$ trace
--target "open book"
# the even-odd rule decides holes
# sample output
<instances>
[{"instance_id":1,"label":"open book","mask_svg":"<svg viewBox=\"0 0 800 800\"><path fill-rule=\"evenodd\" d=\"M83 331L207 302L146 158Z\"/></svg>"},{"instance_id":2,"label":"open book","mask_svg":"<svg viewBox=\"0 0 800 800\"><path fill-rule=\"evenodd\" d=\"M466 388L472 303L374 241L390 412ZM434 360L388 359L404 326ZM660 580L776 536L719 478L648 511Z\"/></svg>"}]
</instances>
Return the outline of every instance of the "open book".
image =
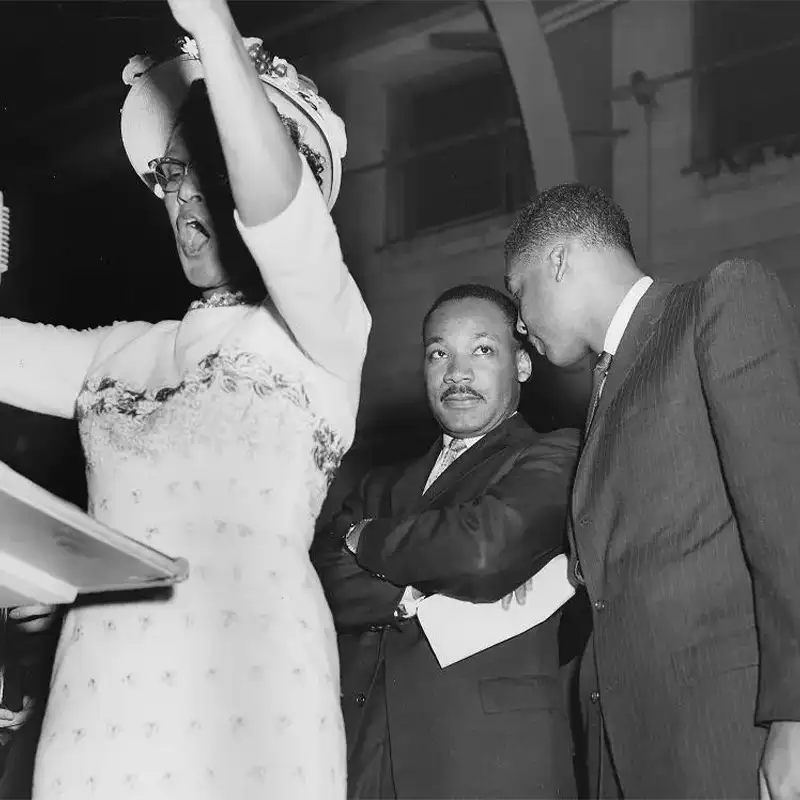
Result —
<instances>
[{"instance_id":1,"label":"open book","mask_svg":"<svg viewBox=\"0 0 800 800\"><path fill-rule=\"evenodd\" d=\"M575 591L568 579L568 558L560 554L546 564L532 579L532 586L528 589L524 605L519 605L514 599L506 610L502 608L502 601L491 603L472 603L438 595L429 596L420 603L417 612L418 620L441 667L443 668L522 633L547 620L574 595Z\"/></svg>"},{"instance_id":2,"label":"open book","mask_svg":"<svg viewBox=\"0 0 800 800\"><path fill-rule=\"evenodd\" d=\"M78 594L122 590L130 590L170 585L183 580L188 576L188 562L182 558L173 559L98 522L73 505L53 495L0 462L0 608L34 603L67 604L73 602Z\"/></svg>"}]
</instances>

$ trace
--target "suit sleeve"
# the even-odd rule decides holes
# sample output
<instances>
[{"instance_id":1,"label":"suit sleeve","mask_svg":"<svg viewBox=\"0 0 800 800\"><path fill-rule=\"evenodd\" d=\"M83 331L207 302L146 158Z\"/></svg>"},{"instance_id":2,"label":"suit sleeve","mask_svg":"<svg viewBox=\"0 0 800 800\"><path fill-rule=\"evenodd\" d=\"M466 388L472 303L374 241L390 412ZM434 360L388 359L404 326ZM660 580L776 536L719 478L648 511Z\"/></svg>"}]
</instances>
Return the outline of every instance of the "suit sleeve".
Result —
<instances>
[{"instance_id":1,"label":"suit sleeve","mask_svg":"<svg viewBox=\"0 0 800 800\"><path fill-rule=\"evenodd\" d=\"M760 653L760 671L756 721L763 725L778 720L800 720L800 511L800 346L792 311L776 277L754 262L735 261L718 266L704 285L697 321L696 349L699 369L723 471L752 578Z\"/></svg>"},{"instance_id":2,"label":"suit sleeve","mask_svg":"<svg viewBox=\"0 0 800 800\"><path fill-rule=\"evenodd\" d=\"M383 481L377 473L369 473L345 501L342 508L329 525L317 534L311 549L311 558L319 576L338 632L343 633L361 631L374 627L395 623L394 613L405 587L399 587L367 571L358 564L354 555L342 545L342 538L352 524L361 520L377 511Z\"/></svg>"},{"instance_id":3,"label":"suit sleeve","mask_svg":"<svg viewBox=\"0 0 800 800\"><path fill-rule=\"evenodd\" d=\"M495 602L518 587L564 549L566 515L578 448L578 431L564 430L542 436L538 442L525 449L504 474L480 496L469 502L441 508L430 508L413 515L377 519L367 525L360 538L357 557L361 565L399 586L412 585L426 594L436 593L474 602Z\"/></svg>"}]
</instances>

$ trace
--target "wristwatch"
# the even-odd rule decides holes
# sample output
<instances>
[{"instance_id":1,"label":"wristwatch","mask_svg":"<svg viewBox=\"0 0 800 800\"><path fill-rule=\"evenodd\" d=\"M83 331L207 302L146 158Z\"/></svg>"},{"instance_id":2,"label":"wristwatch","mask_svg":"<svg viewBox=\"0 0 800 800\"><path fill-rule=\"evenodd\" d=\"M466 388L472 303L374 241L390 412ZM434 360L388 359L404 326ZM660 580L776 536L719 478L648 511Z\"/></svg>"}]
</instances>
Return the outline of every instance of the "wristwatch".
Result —
<instances>
[{"instance_id":1,"label":"wristwatch","mask_svg":"<svg viewBox=\"0 0 800 800\"><path fill-rule=\"evenodd\" d=\"M373 520L370 518L365 518L350 525L347 531L343 537L343 546L353 554L357 554L358 543L361 532L366 525Z\"/></svg>"}]
</instances>

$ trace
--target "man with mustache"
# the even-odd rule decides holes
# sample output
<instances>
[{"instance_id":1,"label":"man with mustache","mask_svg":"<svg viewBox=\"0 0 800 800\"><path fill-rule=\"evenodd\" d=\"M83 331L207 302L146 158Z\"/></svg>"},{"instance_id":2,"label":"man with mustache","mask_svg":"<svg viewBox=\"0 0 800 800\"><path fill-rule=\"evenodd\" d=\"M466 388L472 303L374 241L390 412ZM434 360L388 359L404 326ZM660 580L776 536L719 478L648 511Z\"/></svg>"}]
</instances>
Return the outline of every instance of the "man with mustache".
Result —
<instances>
[{"instance_id":1,"label":"man with mustache","mask_svg":"<svg viewBox=\"0 0 800 800\"><path fill-rule=\"evenodd\" d=\"M516 310L508 297L489 287L466 284L447 291L437 299L423 321L425 386L430 407L443 433L424 456L412 463L369 472L312 550L339 634L344 716L348 745L348 796L355 798L550 798L575 796L570 732L559 675L558 612L537 627L441 669L415 613L423 597L438 594L482 604L502 600L562 551L567 504L579 437L574 429L538 434L517 413L521 384L531 375L531 361L515 334Z\"/></svg>"}]
</instances>

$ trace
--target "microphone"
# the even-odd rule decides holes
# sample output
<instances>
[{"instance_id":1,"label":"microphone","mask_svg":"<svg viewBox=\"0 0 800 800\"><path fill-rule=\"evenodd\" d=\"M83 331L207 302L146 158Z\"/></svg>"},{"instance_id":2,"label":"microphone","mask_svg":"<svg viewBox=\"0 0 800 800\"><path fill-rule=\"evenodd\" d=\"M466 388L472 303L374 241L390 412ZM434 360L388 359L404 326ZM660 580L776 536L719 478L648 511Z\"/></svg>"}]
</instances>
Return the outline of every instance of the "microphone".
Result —
<instances>
[{"instance_id":1,"label":"microphone","mask_svg":"<svg viewBox=\"0 0 800 800\"><path fill-rule=\"evenodd\" d=\"M2 191L0 191L0 277L8 269L10 244L10 209L4 205Z\"/></svg>"}]
</instances>

